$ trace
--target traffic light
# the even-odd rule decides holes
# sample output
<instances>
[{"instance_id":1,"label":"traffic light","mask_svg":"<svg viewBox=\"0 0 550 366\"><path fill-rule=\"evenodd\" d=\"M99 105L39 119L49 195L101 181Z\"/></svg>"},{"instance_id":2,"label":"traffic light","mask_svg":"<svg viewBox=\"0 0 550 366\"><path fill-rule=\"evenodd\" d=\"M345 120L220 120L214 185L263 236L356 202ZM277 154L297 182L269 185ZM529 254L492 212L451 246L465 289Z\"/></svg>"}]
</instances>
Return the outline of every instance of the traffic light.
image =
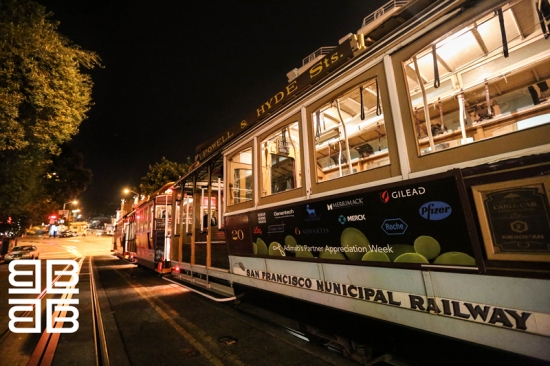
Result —
<instances>
[{"instance_id":1,"label":"traffic light","mask_svg":"<svg viewBox=\"0 0 550 366\"><path fill-rule=\"evenodd\" d=\"M57 215L51 215L47 218L49 218L49 223L50 225L55 223L56 218L57 220Z\"/></svg>"}]
</instances>

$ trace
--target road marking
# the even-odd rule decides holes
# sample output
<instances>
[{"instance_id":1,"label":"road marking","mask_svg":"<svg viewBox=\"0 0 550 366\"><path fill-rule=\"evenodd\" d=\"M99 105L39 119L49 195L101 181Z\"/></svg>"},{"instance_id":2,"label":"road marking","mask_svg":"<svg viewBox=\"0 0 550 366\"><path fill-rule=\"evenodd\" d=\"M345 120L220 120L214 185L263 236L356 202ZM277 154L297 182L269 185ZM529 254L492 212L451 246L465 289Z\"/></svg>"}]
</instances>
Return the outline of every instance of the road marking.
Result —
<instances>
[{"instance_id":1,"label":"road marking","mask_svg":"<svg viewBox=\"0 0 550 366\"><path fill-rule=\"evenodd\" d=\"M182 327L173 320L171 316L162 309L151 300L146 291L130 283L130 285L142 298L146 300L157 313L165 320L181 335L192 344L195 349L196 349L208 359L212 364L222 366L225 364L211 353L196 339Z\"/></svg>"},{"instance_id":2,"label":"road marking","mask_svg":"<svg viewBox=\"0 0 550 366\"><path fill-rule=\"evenodd\" d=\"M59 339L61 333L48 333L44 330L26 366L50 366L52 363ZM64 324L64 321L59 322L55 320L65 318L67 311L57 311L51 315L53 324L55 328L62 328ZM81 258L78 264L78 274L80 275L84 258ZM63 300L72 298L73 294L68 294L64 293L61 298ZM75 288L76 284L68 287L66 288ZM53 282L57 281L61 276L59 275Z\"/></svg>"},{"instance_id":3,"label":"road marking","mask_svg":"<svg viewBox=\"0 0 550 366\"><path fill-rule=\"evenodd\" d=\"M72 253L77 256L81 257L83 256L77 249L76 251L76 247L72 246L68 246L62 245L71 253Z\"/></svg>"},{"instance_id":4,"label":"road marking","mask_svg":"<svg viewBox=\"0 0 550 366\"><path fill-rule=\"evenodd\" d=\"M173 318L177 317L188 326L195 328L197 327L187 320L160 299L157 293L152 293L149 289L145 288L139 287L129 282L127 278L117 271L117 272L142 298L148 302L155 311L165 320L183 337L198 351L208 359L212 364L222 366L226 364L218 358L202 345L202 343L185 330L182 326L177 323ZM231 354L230 356L232 363L238 366L245 366L246 364L238 359L236 355ZM153 298L164 307L169 309L170 314L164 310L151 299ZM162 286L166 289L173 289L178 286L172 285Z\"/></svg>"}]
</instances>

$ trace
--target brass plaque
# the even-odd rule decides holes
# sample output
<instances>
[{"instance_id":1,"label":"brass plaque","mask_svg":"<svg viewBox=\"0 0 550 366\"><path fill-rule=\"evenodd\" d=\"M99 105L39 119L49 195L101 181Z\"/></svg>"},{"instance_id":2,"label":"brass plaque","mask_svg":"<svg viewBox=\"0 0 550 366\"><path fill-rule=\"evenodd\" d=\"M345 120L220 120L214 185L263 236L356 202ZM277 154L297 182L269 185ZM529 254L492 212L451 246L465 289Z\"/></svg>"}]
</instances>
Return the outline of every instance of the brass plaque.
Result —
<instances>
[{"instance_id":1,"label":"brass plaque","mask_svg":"<svg viewBox=\"0 0 550 366\"><path fill-rule=\"evenodd\" d=\"M475 202L488 259L493 260L538 261L543 262L550 261L550 176L543 176L476 186L472 187Z\"/></svg>"}]
</instances>

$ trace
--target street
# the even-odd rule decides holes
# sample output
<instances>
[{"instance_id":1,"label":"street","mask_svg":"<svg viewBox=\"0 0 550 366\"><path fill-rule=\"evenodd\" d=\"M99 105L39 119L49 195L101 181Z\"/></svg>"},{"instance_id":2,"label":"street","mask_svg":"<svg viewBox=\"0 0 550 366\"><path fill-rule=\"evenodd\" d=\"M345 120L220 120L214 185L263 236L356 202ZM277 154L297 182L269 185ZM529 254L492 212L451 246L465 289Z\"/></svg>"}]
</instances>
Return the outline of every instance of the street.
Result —
<instances>
[{"instance_id":1,"label":"street","mask_svg":"<svg viewBox=\"0 0 550 366\"><path fill-rule=\"evenodd\" d=\"M171 281L166 280L153 271L143 269L110 254L111 237L88 236L71 238L25 238L17 243L34 244L40 249L40 261L30 260L23 262L10 272L9 264L0 264L0 291L7 295L0 303L0 365L90 365L94 364L141 365L168 365L184 363L198 365L354 365L353 361L344 359L338 354L311 343L301 335L296 335L287 328L274 325L275 314L268 313L245 303L217 303ZM30 294L10 294L7 288L14 289L12 275L19 286L15 289L25 287L23 279L31 273L41 278L42 295ZM68 263L75 261L76 267L61 269L60 286L55 284L55 275L48 276L48 264L50 259L63 259ZM47 302L58 296L48 291L63 287L64 294L70 294L58 304L75 304L62 312L51 314ZM13 313L14 304L7 300L20 299L19 305L34 303L37 308L24 313L19 309ZM44 331L49 325L47 318L55 319L52 329L75 328L73 332ZM30 331L33 324L38 324L36 333ZM9 324L14 317L20 320L17 324ZM72 286L67 284L75 278L79 279ZM26 317L33 322L21 321Z\"/></svg>"},{"instance_id":2,"label":"street","mask_svg":"<svg viewBox=\"0 0 550 366\"><path fill-rule=\"evenodd\" d=\"M110 253L113 237L107 236L88 235L84 237L80 236L76 237L58 238L51 238L47 236L28 236L17 239L17 245L31 244L37 246L40 254L40 259L51 259L70 258L88 256L105 255Z\"/></svg>"}]
</instances>

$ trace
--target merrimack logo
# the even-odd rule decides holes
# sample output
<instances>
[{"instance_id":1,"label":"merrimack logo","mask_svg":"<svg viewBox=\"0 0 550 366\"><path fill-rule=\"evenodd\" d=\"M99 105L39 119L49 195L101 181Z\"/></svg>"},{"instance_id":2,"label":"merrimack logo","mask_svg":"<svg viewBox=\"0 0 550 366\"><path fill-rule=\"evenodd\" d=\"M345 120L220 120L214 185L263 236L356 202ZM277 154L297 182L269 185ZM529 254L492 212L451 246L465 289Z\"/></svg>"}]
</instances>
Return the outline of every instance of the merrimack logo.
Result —
<instances>
[{"instance_id":1,"label":"merrimack logo","mask_svg":"<svg viewBox=\"0 0 550 366\"><path fill-rule=\"evenodd\" d=\"M333 203L327 204L327 210L331 211L329 210L344 208L356 206L362 206L363 204L363 198L355 198L357 199L353 199L335 202Z\"/></svg>"},{"instance_id":2,"label":"merrimack logo","mask_svg":"<svg viewBox=\"0 0 550 366\"><path fill-rule=\"evenodd\" d=\"M432 221L441 220L447 218L452 212L451 206L444 202L438 201L432 201L426 203L419 208L419 214L424 218Z\"/></svg>"}]
</instances>

